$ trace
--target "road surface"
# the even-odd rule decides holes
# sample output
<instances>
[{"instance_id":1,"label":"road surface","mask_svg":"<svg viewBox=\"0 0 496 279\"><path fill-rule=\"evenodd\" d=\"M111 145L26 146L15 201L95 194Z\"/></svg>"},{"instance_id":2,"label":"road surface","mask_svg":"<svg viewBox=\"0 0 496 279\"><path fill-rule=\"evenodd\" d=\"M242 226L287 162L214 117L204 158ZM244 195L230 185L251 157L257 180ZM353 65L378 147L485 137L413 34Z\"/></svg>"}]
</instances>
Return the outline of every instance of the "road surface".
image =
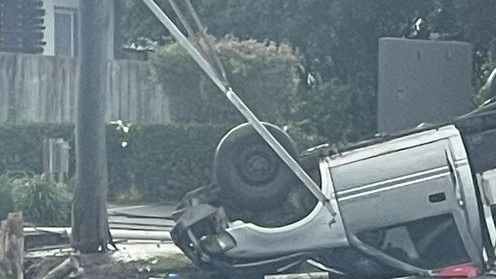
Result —
<instances>
[{"instance_id":1,"label":"road surface","mask_svg":"<svg viewBox=\"0 0 496 279\"><path fill-rule=\"evenodd\" d=\"M155 204L147 205L125 206L120 206L110 205L108 211L109 223L110 229L144 230L145 231L170 231L175 222L172 219L172 213L176 205L170 204Z\"/></svg>"}]
</instances>

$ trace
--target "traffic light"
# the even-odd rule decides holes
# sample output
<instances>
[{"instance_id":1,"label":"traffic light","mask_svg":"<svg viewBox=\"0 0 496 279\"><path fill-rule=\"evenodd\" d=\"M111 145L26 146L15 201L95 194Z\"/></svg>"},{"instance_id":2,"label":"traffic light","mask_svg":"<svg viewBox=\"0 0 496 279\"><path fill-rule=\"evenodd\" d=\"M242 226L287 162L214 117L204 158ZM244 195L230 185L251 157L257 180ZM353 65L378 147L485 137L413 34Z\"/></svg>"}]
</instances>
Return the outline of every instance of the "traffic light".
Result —
<instances>
[{"instance_id":1,"label":"traffic light","mask_svg":"<svg viewBox=\"0 0 496 279\"><path fill-rule=\"evenodd\" d=\"M43 8L43 2L40 0L0 0L0 51L18 52L27 53L43 53L43 47L46 43L43 41L44 19L45 12Z\"/></svg>"}]
</instances>

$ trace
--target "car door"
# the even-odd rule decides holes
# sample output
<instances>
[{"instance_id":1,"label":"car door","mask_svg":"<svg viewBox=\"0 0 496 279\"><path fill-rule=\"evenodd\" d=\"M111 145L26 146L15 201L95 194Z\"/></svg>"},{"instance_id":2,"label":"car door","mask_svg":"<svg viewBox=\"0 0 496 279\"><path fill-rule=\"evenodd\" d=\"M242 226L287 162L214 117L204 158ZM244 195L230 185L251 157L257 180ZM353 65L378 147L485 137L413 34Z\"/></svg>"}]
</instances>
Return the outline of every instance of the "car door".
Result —
<instances>
[{"instance_id":1,"label":"car door","mask_svg":"<svg viewBox=\"0 0 496 279\"><path fill-rule=\"evenodd\" d=\"M330 163L330 170L340 210L350 243L361 251L397 268L420 273L458 264L471 263L482 266L481 253L482 247L478 222L477 205L468 161L458 132L453 126L443 128L399 138L339 156Z\"/></svg>"}]
</instances>

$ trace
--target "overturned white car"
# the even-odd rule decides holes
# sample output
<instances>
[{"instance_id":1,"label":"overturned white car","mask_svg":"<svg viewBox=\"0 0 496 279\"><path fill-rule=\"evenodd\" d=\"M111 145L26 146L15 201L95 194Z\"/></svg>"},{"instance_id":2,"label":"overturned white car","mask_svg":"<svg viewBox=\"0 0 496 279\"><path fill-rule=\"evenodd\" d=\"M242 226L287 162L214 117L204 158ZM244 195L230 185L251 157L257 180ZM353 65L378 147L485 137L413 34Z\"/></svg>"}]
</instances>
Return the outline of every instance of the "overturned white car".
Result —
<instances>
[{"instance_id":1,"label":"overturned white car","mask_svg":"<svg viewBox=\"0 0 496 279\"><path fill-rule=\"evenodd\" d=\"M299 159L301 164L314 178L333 209L329 210L308 192L288 168L253 129L247 123L235 128L224 137L218 147L214 162L215 184L189 193L179 206L176 215L177 223L172 232L174 242L199 266L216 269L228 274L241 274L263 278L262 274L283 272L307 260L331 272L355 278L385 278L411 275L434 276L474 276L483 272L493 263L495 238L492 211L496 181L496 104L491 104L450 124L420 128L399 135L382 136L338 150L324 145L302 153ZM266 124L277 139L292 153L294 149L288 136L276 127Z\"/></svg>"}]
</instances>

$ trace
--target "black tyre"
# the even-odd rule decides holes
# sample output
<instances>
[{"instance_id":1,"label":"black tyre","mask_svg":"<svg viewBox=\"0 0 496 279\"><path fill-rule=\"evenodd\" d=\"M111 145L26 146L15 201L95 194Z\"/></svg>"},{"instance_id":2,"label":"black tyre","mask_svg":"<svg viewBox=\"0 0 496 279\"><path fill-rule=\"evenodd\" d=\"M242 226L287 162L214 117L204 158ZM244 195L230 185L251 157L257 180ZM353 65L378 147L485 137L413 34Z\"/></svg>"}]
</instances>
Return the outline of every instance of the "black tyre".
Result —
<instances>
[{"instance_id":1,"label":"black tyre","mask_svg":"<svg viewBox=\"0 0 496 279\"><path fill-rule=\"evenodd\" d=\"M214 159L214 176L221 190L222 197L236 207L266 209L278 206L285 200L290 188L296 184L297 178L287 166L254 129L250 124L246 123L236 127L226 134L220 142L217 148ZM269 131L288 152L294 159L297 155L297 150L294 143L286 133L272 124L263 123Z\"/></svg>"}]
</instances>

